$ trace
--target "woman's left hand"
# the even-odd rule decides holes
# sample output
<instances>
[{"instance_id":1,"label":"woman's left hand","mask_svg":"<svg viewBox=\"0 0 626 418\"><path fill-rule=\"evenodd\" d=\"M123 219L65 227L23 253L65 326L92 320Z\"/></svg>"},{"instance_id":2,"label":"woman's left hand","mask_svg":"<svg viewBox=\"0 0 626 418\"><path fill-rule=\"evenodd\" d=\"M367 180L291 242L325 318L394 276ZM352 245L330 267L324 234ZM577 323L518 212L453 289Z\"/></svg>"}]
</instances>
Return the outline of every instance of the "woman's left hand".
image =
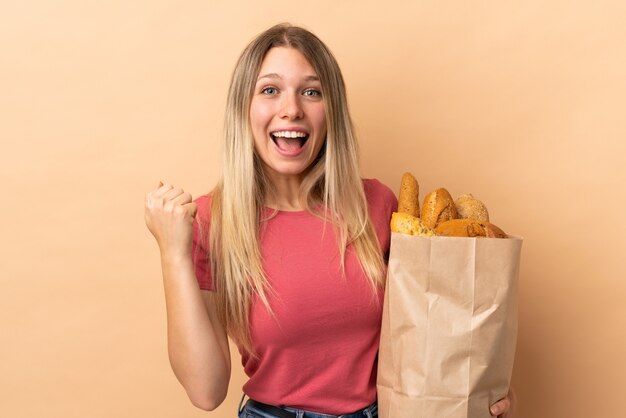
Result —
<instances>
[{"instance_id":1,"label":"woman's left hand","mask_svg":"<svg viewBox=\"0 0 626 418\"><path fill-rule=\"evenodd\" d=\"M490 410L491 415L496 417L503 418L514 418L515 402L515 396L512 388L510 388L508 393L506 397L491 405Z\"/></svg>"}]
</instances>

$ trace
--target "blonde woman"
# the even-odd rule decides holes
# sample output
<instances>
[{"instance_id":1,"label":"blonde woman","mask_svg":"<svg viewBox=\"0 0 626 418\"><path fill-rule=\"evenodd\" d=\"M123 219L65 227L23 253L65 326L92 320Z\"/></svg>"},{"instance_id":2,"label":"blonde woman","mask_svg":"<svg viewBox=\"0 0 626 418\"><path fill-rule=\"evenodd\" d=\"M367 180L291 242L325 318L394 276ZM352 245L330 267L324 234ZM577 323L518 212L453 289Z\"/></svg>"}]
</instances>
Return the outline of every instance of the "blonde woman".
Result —
<instances>
[{"instance_id":1,"label":"blonde woman","mask_svg":"<svg viewBox=\"0 0 626 418\"><path fill-rule=\"evenodd\" d=\"M225 398L231 371L228 336L237 344L248 380L242 389L249 398L239 413L239 417L377 417L376 394L376 364L385 273L385 256L390 245L389 220L398 203L391 190L376 180L362 180L359 173L356 141L348 111L345 88L340 69L328 48L312 32L283 23L268 29L251 42L243 52L234 71L228 96L224 137L223 177L211 193L193 201L191 196L173 185L160 185L146 196L146 222L160 247L167 312L168 346L171 367L195 406L209 411L217 407ZM494 405L508 411L508 398Z\"/></svg>"}]
</instances>

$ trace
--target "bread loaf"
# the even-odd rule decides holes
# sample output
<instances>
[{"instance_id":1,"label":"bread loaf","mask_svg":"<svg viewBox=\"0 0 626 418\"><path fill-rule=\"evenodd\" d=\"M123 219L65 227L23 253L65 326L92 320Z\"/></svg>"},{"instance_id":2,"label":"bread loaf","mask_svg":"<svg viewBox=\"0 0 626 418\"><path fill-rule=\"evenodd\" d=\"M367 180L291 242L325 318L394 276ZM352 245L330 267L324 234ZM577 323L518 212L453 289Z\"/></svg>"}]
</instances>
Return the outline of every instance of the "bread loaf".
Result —
<instances>
[{"instance_id":1,"label":"bread loaf","mask_svg":"<svg viewBox=\"0 0 626 418\"><path fill-rule=\"evenodd\" d=\"M392 232L395 232L412 235L427 236L431 236L435 235L434 231L424 226L420 219L414 216L405 213L393 212L390 225Z\"/></svg>"},{"instance_id":2,"label":"bread loaf","mask_svg":"<svg viewBox=\"0 0 626 418\"><path fill-rule=\"evenodd\" d=\"M436 235L441 236L466 237L478 237L501 238L506 238L507 236L501 229L491 223L472 219L453 219L439 224L435 229Z\"/></svg>"},{"instance_id":3,"label":"bread loaf","mask_svg":"<svg viewBox=\"0 0 626 418\"><path fill-rule=\"evenodd\" d=\"M453 200L449 192L444 188L440 188L428 194L425 199L422 207L421 216L422 221L425 226L432 229L436 229L437 225L446 221L458 218L456 208Z\"/></svg>"},{"instance_id":4,"label":"bread loaf","mask_svg":"<svg viewBox=\"0 0 626 418\"><path fill-rule=\"evenodd\" d=\"M495 225L489 222L486 222L485 230L486 232L486 237L491 238L507 238L508 236L504 231Z\"/></svg>"}]
</instances>

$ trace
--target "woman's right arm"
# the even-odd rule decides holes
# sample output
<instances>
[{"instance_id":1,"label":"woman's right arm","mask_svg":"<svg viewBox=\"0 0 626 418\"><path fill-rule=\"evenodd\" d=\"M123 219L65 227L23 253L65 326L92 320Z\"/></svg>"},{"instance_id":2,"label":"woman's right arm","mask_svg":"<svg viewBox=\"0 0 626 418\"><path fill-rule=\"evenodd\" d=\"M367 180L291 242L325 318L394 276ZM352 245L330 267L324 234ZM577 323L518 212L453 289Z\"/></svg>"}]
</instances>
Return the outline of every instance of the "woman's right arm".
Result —
<instances>
[{"instance_id":1,"label":"woman's right arm","mask_svg":"<svg viewBox=\"0 0 626 418\"><path fill-rule=\"evenodd\" d=\"M217 319L211 292L199 289L193 266L191 252L193 233L193 220L196 214L197 208L190 195L181 189L166 185L161 185L146 195L145 217L147 226L157 241L160 252L166 303L168 347L170 363L176 376L185 389L192 403L202 409L211 410L220 405L226 396L230 375L230 354L226 332Z\"/></svg>"}]
</instances>

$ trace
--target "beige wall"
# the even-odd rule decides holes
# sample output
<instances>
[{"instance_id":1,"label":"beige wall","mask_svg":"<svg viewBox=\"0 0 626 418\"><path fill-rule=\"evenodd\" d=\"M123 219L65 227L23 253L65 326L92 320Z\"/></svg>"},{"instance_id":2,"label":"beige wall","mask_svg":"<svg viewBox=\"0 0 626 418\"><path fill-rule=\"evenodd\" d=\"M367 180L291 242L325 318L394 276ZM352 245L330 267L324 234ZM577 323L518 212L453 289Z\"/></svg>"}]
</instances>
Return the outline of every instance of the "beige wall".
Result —
<instances>
[{"instance_id":1,"label":"beige wall","mask_svg":"<svg viewBox=\"0 0 626 418\"><path fill-rule=\"evenodd\" d=\"M275 22L292 21L314 30L335 52L347 81L352 112L360 135L364 176L379 178L396 191L402 171L413 171L425 192L444 185L454 194L471 191L489 205L493 220L505 230L525 237L521 275L520 335L513 382L521 402L518 417L584 418L623 415L626 339L625 196L626 158L624 111L626 60L626 8L621 1L433 2L340 2L246 1L223 2L27 0L3 3L0 13L0 168L1 183L0 250L0 417L23 418L198 417L207 415L191 406L170 370L166 355L164 306L157 249L143 223L143 195L160 180L181 184L196 195L207 191L219 176L219 138L227 84L237 55L252 36ZM235 368L228 400L211 417L233 417L244 376Z\"/></svg>"}]
</instances>

